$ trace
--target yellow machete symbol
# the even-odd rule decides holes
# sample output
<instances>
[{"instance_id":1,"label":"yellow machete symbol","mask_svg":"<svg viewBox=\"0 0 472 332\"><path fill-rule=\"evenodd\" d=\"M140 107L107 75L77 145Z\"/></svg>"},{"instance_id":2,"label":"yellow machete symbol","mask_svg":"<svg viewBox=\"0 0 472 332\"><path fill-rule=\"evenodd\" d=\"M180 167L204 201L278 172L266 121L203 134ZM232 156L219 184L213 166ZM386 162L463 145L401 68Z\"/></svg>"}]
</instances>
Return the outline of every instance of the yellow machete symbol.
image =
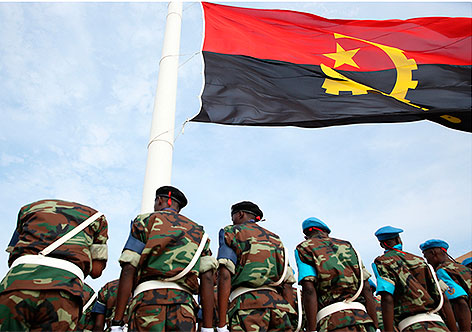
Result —
<instances>
[{"instance_id":1,"label":"yellow machete symbol","mask_svg":"<svg viewBox=\"0 0 472 332\"><path fill-rule=\"evenodd\" d=\"M346 77L337 71L323 64L320 65L322 71L328 76L325 80L322 86L327 94L339 95L340 91L350 92L355 95L367 94L370 90L396 99L411 106L427 111L428 109L414 104L407 100L406 96L409 89L416 89L418 82L412 79L412 71L418 68L415 60L407 58L401 49L392 47L357 38L336 33L334 35L335 39L346 38L363 42L374 46L382 50L392 60L397 72L395 85L390 93L385 93L370 86L364 85ZM337 53L323 54L336 61L335 68L344 63L358 67L351 58L357 53L358 49L354 51L346 51L337 43ZM461 120L450 115L443 115L442 118L454 123L460 123Z\"/></svg>"}]
</instances>

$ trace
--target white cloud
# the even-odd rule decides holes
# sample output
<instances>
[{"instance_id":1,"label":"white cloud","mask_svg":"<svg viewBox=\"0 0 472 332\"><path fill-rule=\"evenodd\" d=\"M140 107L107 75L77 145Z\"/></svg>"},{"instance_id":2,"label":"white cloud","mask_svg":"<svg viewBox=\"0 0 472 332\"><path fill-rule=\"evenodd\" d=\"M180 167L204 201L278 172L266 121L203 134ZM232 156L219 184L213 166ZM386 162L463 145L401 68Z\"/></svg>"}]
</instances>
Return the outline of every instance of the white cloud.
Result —
<instances>
[{"instance_id":1,"label":"white cloud","mask_svg":"<svg viewBox=\"0 0 472 332\"><path fill-rule=\"evenodd\" d=\"M9 166L12 164L24 163L24 158L17 156L8 154L3 152L0 159L0 166L5 167L5 166Z\"/></svg>"}]
</instances>

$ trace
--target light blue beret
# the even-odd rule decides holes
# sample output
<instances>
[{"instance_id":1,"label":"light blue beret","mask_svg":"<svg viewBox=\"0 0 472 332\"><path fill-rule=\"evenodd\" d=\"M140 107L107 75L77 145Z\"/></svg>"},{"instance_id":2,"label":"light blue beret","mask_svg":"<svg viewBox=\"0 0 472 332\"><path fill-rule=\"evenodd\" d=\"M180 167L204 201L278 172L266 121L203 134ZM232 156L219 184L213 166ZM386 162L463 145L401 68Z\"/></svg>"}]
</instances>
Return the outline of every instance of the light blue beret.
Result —
<instances>
[{"instance_id":1,"label":"light blue beret","mask_svg":"<svg viewBox=\"0 0 472 332\"><path fill-rule=\"evenodd\" d=\"M447 250L449 247L449 246L445 241L437 239L430 239L432 240L427 240L427 241L423 243L419 246L422 251L433 248L443 248Z\"/></svg>"},{"instance_id":2,"label":"light blue beret","mask_svg":"<svg viewBox=\"0 0 472 332\"><path fill-rule=\"evenodd\" d=\"M470 258L465 258L467 259L463 260L462 264L465 266L466 266L471 263L472 263L472 257L468 257Z\"/></svg>"},{"instance_id":3,"label":"light blue beret","mask_svg":"<svg viewBox=\"0 0 472 332\"><path fill-rule=\"evenodd\" d=\"M313 217L311 217L303 221L302 225L302 229L304 230L311 227L315 227L321 229L325 231L329 234L331 231L329 227L323 222L317 218Z\"/></svg>"},{"instance_id":4,"label":"light blue beret","mask_svg":"<svg viewBox=\"0 0 472 332\"><path fill-rule=\"evenodd\" d=\"M403 230L399 228L397 228L390 226L384 226L379 229L375 232L375 236L377 237L379 241L383 241L385 240L392 239L398 236L399 233L403 232Z\"/></svg>"}]
</instances>

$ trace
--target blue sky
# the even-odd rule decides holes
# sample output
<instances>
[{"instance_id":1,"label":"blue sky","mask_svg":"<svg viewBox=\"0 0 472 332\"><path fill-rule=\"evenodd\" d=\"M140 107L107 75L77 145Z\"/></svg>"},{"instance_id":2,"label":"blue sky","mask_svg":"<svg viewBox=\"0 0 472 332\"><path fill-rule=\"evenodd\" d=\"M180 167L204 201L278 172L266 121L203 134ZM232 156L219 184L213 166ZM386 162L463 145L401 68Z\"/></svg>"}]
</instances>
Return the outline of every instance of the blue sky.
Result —
<instances>
[{"instance_id":1,"label":"blue sky","mask_svg":"<svg viewBox=\"0 0 472 332\"><path fill-rule=\"evenodd\" d=\"M109 222L109 262L102 278L87 281L97 290L108 281L117 278L120 272L117 260L128 235L130 222L140 211L148 141L168 3L159 2L125 3L0 3L0 207L3 213L0 244L6 248L15 227L17 213L24 204L44 198L66 199L89 205L105 213ZM332 230L331 235L351 241L361 254L369 271L371 261L382 252L373 234L380 226L389 225L403 228L404 250L421 255L418 244L430 238L441 238L450 244L450 254L455 257L472 250L472 135L424 121L413 123L340 126L320 129L246 127L188 123L175 142L172 182L188 196L189 204L181 213L203 225L212 240L212 251L217 254L217 235L220 228L230 223L230 205L243 200L252 200L261 207L267 220L262 225L279 234L291 252L302 239L301 221L314 215L326 222ZM472 16L471 2L367 3L363 2L243 3L229 2L225 4L257 8L289 9L308 12L328 18L353 19L404 19L423 16ZM200 3L184 2L176 115L176 136L185 121L198 113L202 78L202 65L199 53L202 39L202 16ZM7 273L7 253L0 251L0 276ZM291 253L291 266L296 265Z\"/></svg>"}]
</instances>

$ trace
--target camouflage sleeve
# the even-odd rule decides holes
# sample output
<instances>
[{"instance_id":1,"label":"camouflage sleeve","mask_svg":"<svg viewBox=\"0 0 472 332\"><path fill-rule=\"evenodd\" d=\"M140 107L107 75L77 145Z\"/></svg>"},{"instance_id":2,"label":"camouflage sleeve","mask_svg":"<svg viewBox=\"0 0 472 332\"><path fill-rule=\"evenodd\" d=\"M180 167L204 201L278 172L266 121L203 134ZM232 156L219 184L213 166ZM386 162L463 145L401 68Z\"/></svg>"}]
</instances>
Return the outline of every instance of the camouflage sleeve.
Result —
<instances>
[{"instance_id":1,"label":"camouflage sleeve","mask_svg":"<svg viewBox=\"0 0 472 332\"><path fill-rule=\"evenodd\" d=\"M94 237L94 241L90 247L91 255L93 260L107 260L108 256L108 249L107 245L108 235L108 224L105 216L101 216L96 222L92 223L92 227L94 231L95 236Z\"/></svg>"},{"instance_id":2,"label":"camouflage sleeve","mask_svg":"<svg viewBox=\"0 0 472 332\"><path fill-rule=\"evenodd\" d=\"M216 270L218 265L217 261L212 255L212 253L210 249L210 239L208 239L205 245L205 247L201 255L199 273L203 273L208 271L211 270Z\"/></svg>"},{"instance_id":3,"label":"camouflage sleeve","mask_svg":"<svg viewBox=\"0 0 472 332\"><path fill-rule=\"evenodd\" d=\"M444 269L441 268L436 271L438 278L446 284L447 288L445 292L445 294L449 300L453 300L462 296L468 297L468 296L466 292L460 285L456 283Z\"/></svg>"},{"instance_id":4,"label":"camouflage sleeve","mask_svg":"<svg viewBox=\"0 0 472 332\"><path fill-rule=\"evenodd\" d=\"M106 288L107 284L100 289L98 293L97 300L94 305L91 312L101 314L106 314L106 302L107 304L106 295L107 290Z\"/></svg>"},{"instance_id":5,"label":"camouflage sleeve","mask_svg":"<svg viewBox=\"0 0 472 332\"><path fill-rule=\"evenodd\" d=\"M88 302L88 301L95 293L95 292L91 286L86 283L84 283L83 288L83 302L84 304Z\"/></svg>"},{"instance_id":6,"label":"camouflage sleeve","mask_svg":"<svg viewBox=\"0 0 472 332\"><path fill-rule=\"evenodd\" d=\"M120 266L125 263L130 263L132 266L137 267L141 258L141 254L145 247L147 240L146 227L146 222L149 218L150 214L146 214L142 215L139 215L132 221L131 226L130 234L128 240L125 245L122 253L119 259Z\"/></svg>"},{"instance_id":7,"label":"camouflage sleeve","mask_svg":"<svg viewBox=\"0 0 472 332\"><path fill-rule=\"evenodd\" d=\"M296 281L294 274L294 270L289 265L288 268L284 281L284 283L290 284L294 284Z\"/></svg>"},{"instance_id":8,"label":"camouflage sleeve","mask_svg":"<svg viewBox=\"0 0 472 332\"><path fill-rule=\"evenodd\" d=\"M16 227L14 231L11 239L6 249L6 252L11 253L19 240L21 224L22 210L23 212L24 206L19 212L17 218L17 222Z\"/></svg>"},{"instance_id":9,"label":"camouflage sleeve","mask_svg":"<svg viewBox=\"0 0 472 332\"><path fill-rule=\"evenodd\" d=\"M11 253L13 250L15 246L19 239L19 233L15 228L15 230L9 243L6 249L6 252Z\"/></svg>"},{"instance_id":10,"label":"camouflage sleeve","mask_svg":"<svg viewBox=\"0 0 472 332\"><path fill-rule=\"evenodd\" d=\"M375 260L372 264L372 268L377 281L377 294L384 291L389 293L393 295L395 290L395 286L394 277L390 275L389 269L382 263Z\"/></svg>"}]
</instances>

